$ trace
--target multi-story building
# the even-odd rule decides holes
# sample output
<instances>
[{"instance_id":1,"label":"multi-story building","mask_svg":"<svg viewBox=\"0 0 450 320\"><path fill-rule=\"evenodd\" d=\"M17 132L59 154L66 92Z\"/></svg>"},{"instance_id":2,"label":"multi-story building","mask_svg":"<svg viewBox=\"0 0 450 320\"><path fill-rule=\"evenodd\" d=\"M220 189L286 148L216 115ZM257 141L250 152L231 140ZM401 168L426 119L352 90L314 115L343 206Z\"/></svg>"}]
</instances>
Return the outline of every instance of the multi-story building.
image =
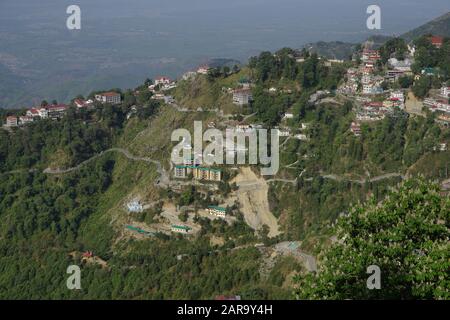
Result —
<instances>
[{"instance_id":1,"label":"multi-story building","mask_svg":"<svg viewBox=\"0 0 450 320\"><path fill-rule=\"evenodd\" d=\"M156 78L154 84L156 85L154 86L161 85L168 85L172 83L171 79L168 77L163 76L161 77Z\"/></svg>"},{"instance_id":2,"label":"multi-story building","mask_svg":"<svg viewBox=\"0 0 450 320\"><path fill-rule=\"evenodd\" d=\"M121 102L121 96L119 93L113 92L106 92L99 94L95 95L95 100L96 100L102 103L116 104L120 104Z\"/></svg>"},{"instance_id":3,"label":"multi-story building","mask_svg":"<svg viewBox=\"0 0 450 320\"><path fill-rule=\"evenodd\" d=\"M15 116L8 116L6 119L6 126L9 127L14 127L18 126L18 118Z\"/></svg>"},{"instance_id":4,"label":"multi-story building","mask_svg":"<svg viewBox=\"0 0 450 320\"><path fill-rule=\"evenodd\" d=\"M33 117L29 116L23 116L19 117L19 124L22 125L23 125L33 122Z\"/></svg>"},{"instance_id":5,"label":"multi-story building","mask_svg":"<svg viewBox=\"0 0 450 320\"><path fill-rule=\"evenodd\" d=\"M200 66L197 70L197 73L200 74L207 75L210 68L208 65L204 65Z\"/></svg>"},{"instance_id":6,"label":"multi-story building","mask_svg":"<svg viewBox=\"0 0 450 320\"><path fill-rule=\"evenodd\" d=\"M351 127L351 129L350 127L352 133L356 136L360 136L361 134L361 128L359 123L353 122L352 121Z\"/></svg>"},{"instance_id":7,"label":"multi-story building","mask_svg":"<svg viewBox=\"0 0 450 320\"><path fill-rule=\"evenodd\" d=\"M441 89L441 96L445 98L449 98L450 94L450 86L443 86Z\"/></svg>"},{"instance_id":8,"label":"multi-story building","mask_svg":"<svg viewBox=\"0 0 450 320\"><path fill-rule=\"evenodd\" d=\"M233 102L235 105L242 106L247 105L253 100L253 96L251 91L252 90L247 88L245 89L237 89L233 91Z\"/></svg>"},{"instance_id":9,"label":"multi-story building","mask_svg":"<svg viewBox=\"0 0 450 320\"><path fill-rule=\"evenodd\" d=\"M441 48L443 44L444 40L444 38L440 36L432 36L428 39L431 41L432 45L436 47L437 48Z\"/></svg>"},{"instance_id":10,"label":"multi-story building","mask_svg":"<svg viewBox=\"0 0 450 320\"><path fill-rule=\"evenodd\" d=\"M39 117L39 112L37 108L32 108L30 109L26 112L26 116L33 117L31 118Z\"/></svg>"},{"instance_id":11,"label":"multi-story building","mask_svg":"<svg viewBox=\"0 0 450 320\"><path fill-rule=\"evenodd\" d=\"M57 119L62 118L65 114L68 107L64 104L54 104L56 105L52 105L48 106L45 108L47 112L47 117L51 119Z\"/></svg>"},{"instance_id":12,"label":"multi-story building","mask_svg":"<svg viewBox=\"0 0 450 320\"><path fill-rule=\"evenodd\" d=\"M190 232L192 229L191 228L187 226L174 225L173 224L171 228L172 232L186 234L190 233Z\"/></svg>"},{"instance_id":13,"label":"multi-story building","mask_svg":"<svg viewBox=\"0 0 450 320\"><path fill-rule=\"evenodd\" d=\"M208 210L210 214L211 215L216 216L221 218L225 218L226 216L226 208L215 206L210 206L209 205Z\"/></svg>"},{"instance_id":14,"label":"multi-story building","mask_svg":"<svg viewBox=\"0 0 450 320\"><path fill-rule=\"evenodd\" d=\"M174 167L174 177L176 178L183 179L187 178L191 173L194 179L198 180L215 181L220 182L222 177L222 173L221 170L209 168L187 165L179 165Z\"/></svg>"}]
</instances>

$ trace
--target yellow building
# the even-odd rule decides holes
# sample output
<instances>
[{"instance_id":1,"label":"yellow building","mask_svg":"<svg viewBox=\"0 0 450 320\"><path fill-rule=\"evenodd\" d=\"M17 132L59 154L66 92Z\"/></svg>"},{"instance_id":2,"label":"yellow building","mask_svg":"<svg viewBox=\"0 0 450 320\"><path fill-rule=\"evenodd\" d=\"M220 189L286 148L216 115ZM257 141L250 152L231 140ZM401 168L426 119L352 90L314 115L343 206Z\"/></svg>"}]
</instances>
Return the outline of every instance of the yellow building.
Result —
<instances>
[{"instance_id":1,"label":"yellow building","mask_svg":"<svg viewBox=\"0 0 450 320\"><path fill-rule=\"evenodd\" d=\"M209 168L190 166L175 166L174 171L174 178L187 178L190 173L194 174L193 175L194 179L198 180L215 181L221 181L222 175L221 170Z\"/></svg>"}]
</instances>

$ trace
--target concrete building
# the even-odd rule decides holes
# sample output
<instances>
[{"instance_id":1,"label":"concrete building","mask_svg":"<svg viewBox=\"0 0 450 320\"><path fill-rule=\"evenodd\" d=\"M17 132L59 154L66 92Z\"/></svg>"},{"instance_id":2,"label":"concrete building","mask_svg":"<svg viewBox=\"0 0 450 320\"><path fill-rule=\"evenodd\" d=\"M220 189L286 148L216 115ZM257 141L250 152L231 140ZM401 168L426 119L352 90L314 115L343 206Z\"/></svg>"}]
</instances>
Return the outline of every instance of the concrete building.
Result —
<instances>
[{"instance_id":1,"label":"concrete building","mask_svg":"<svg viewBox=\"0 0 450 320\"><path fill-rule=\"evenodd\" d=\"M46 107L45 109L47 110L47 117L54 120L62 118L65 114L68 108L67 105L63 104L54 104L56 105L51 105Z\"/></svg>"},{"instance_id":2,"label":"concrete building","mask_svg":"<svg viewBox=\"0 0 450 320\"><path fill-rule=\"evenodd\" d=\"M209 205L208 210L210 214L211 215L216 216L221 218L225 218L226 216L226 208L215 206L210 206Z\"/></svg>"},{"instance_id":3,"label":"concrete building","mask_svg":"<svg viewBox=\"0 0 450 320\"><path fill-rule=\"evenodd\" d=\"M96 100L102 103L116 104L120 104L121 102L121 96L119 93L113 92L107 92L103 93L95 95L95 100Z\"/></svg>"},{"instance_id":4,"label":"concrete building","mask_svg":"<svg viewBox=\"0 0 450 320\"><path fill-rule=\"evenodd\" d=\"M197 70L197 73L200 74L207 75L210 68L208 65L204 65L200 66Z\"/></svg>"},{"instance_id":5,"label":"concrete building","mask_svg":"<svg viewBox=\"0 0 450 320\"><path fill-rule=\"evenodd\" d=\"M143 207L141 203L137 200L130 201L127 205L128 212L135 213L139 213L143 212Z\"/></svg>"},{"instance_id":6,"label":"concrete building","mask_svg":"<svg viewBox=\"0 0 450 320\"><path fill-rule=\"evenodd\" d=\"M183 179L187 178L191 173L194 179L199 180L214 181L218 182L221 181L222 175L221 170L209 168L187 165L179 165L174 167L174 177L176 178Z\"/></svg>"},{"instance_id":7,"label":"concrete building","mask_svg":"<svg viewBox=\"0 0 450 320\"><path fill-rule=\"evenodd\" d=\"M448 86L443 86L441 89L441 93L440 91L441 96L445 98L449 98L450 94L450 87Z\"/></svg>"},{"instance_id":8,"label":"concrete building","mask_svg":"<svg viewBox=\"0 0 450 320\"><path fill-rule=\"evenodd\" d=\"M432 36L430 37L429 38L430 42L431 40L432 45L439 49L440 48L442 47L444 40L444 38L440 36Z\"/></svg>"},{"instance_id":9,"label":"concrete building","mask_svg":"<svg viewBox=\"0 0 450 320\"><path fill-rule=\"evenodd\" d=\"M191 228L187 226L174 225L173 224L171 228L172 232L177 233L188 234L192 230Z\"/></svg>"},{"instance_id":10,"label":"concrete building","mask_svg":"<svg viewBox=\"0 0 450 320\"><path fill-rule=\"evenodd\" d=\"M22 116L20 117L19 118L19 124L21 125L25 125L34 121L33 117L27 116Z\"/></svg>"},{"instance_id":11,"label":"concrete building","mask_svg":"<svg viewBox=\"0 0 450 320\"><path fill-rule=\"evenodd\" d=\"M350 128L352 133L356 136L360 136L361 134L361 128L359 123L353 122L352 123Z\"/></svg>"},{"instance_id":12,"label":"concrete building","mask_svg":"<svg viewBox=\"0 0 450 320\"><path fill-rule=\"evenodd\" d=\"M236 105L241 106L248 105L253 99L251 89L237 89L233 91L233 103Z\"/></svg>"},{"instance_id":13,"label":"concrete building","mask_svg":"<svg viewBox=\"0 0 450 320\"><path fill-rule=\"evenodd\" d=\"M18 125L18 118L14 116L8 116L6 119L6 126L9 127L17 127Z\"/></svg>"},{"instance_id":14,"label":"concrete building","mask_svg":"<svg viewBox=\"0 0 450 320\"><path fill-rule=\"evenodd\" d=\"M168 85L172 83L171 79L168 77L163 76L161 77L156 78L154 84L156 85L154 86L161 85Z\"/></svg>"}]
</instances>

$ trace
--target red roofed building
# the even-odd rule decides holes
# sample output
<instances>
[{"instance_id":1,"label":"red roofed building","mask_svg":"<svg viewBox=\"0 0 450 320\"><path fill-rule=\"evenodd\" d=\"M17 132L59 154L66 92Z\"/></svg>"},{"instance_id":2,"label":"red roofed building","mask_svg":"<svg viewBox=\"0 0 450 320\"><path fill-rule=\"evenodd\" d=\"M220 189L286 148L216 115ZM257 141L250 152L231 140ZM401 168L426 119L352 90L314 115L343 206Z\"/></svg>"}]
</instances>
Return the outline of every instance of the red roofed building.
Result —
<instances>
[{"instance_id":1,"label":"red roofed building","mask_svg":"<svg viewBox=\"0 0 450 320\"><path fill-rule=\"evenodd\" d=\"M383 103L381 102L371 102L364 104L369 107L375 108L379 108L383 107Z\"/></svg>"},{"instance_id":2,"label":"red roofed building","mask_svg":"<svg viewBox=\"0 0 450 320\"><path fill-rule=\"evenodd\" d=\"M204 65L200 66L197 70L197 73L200 74L207 75L210 68L208 65Z\"/></svg>"},{"instance_id":3,"label":"red roofed building","mask_svg":"<svg viewBox=\"0 0 450 320\"><path fill-rule=\"evenodd\" d=\"M87 251L83 253L82 256L84 258L89 258L93 257L93 252L91 251Z\"/></svg>"},{"instance_id":4,"label":"red roofed building","mask_svg":"<svg viewBox=\"0 0 450 320\"><path fill-rule=\"evenodd\" d=\"M92 106L93 101L91 100L85 101L87 100L79 99L75 99L73 102L76 107L79 108L83 108L87 107Z\"/></svg>"},{"instance_id":5,"label":"red roofed building","mask_svg":"<svg viewBox=\"0 0 450 320\"><path fill-rule=\"evenodd\" d=\"M154 86L159 85L167 85L171 83L172 82L170 78L162 76L163 77L160 77L156 78L154 84L156 85Z\"/></svg>"},{"instance_id":6,"label":"red roofed building","mask_svg":"<svg viewBox=\"0 0 450 320\"><path fill-rule=\"evenodd\" d=\"M52 119L58 119L64 116L67 109L68 108L67 105L63 104L54 104L56 105L51 105L46 107L45 109L47 110L48 117Z\"/></svg>"},{"instance_id":7,"label":"red roofed building","mask_svg":"<svg viewBox=\"0 0 450 320\"><path fill-rule=\"evenodd\" d=\"M38 117L40 116L39 113L38 109L36 108L32 108L26 112L26 115L30 117Z\"/></svg>"},{"instance_id":8,"label":"red roofed building","mask_svg":"<svg viewBox=\"0 0 450 320\"><path fill-rule=\"evenodd\" d=\"M432 36L429 38L433 46L435 46L437 48L441 48L443 44L444 40L444 38L440 36Z\"/></svg>"}]
</instances>

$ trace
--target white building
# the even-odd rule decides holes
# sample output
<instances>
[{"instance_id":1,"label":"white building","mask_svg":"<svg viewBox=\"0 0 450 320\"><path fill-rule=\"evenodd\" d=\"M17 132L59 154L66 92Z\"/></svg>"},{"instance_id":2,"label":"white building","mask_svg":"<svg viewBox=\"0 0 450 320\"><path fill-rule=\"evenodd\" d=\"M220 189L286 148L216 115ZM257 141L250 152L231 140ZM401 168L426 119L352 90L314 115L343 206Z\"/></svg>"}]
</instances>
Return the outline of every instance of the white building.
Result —
<instances>
[{"instance_id":1,"label":"white building","mask_svg":"<svg viewBox=\"0 0 450 320\"><path fill-rule=\"evenodd\" d=\"M23 125L33 122L33 117L29 116L23 116L19 117L19 124L22 125Z\"/></svg>"},{"instance_id":2,"label":"white building","mask_svg":"<svg viewBox=\"0 0 450 320\"><path fill-rule=\"evenodd\" d=\"M302 141L307 141L308 139L306 135L304 134L299 134L295 135L295 138Z\"/></svg>"},{"instance_id":3,"label":"white building","mask_svg":"<svg viewBox=\"0 0 450 320\"><path fill-rule=\"evenodd\" d=\"M120 104L121 102L121 96L119 93L113 92L106 92L104 93L95 95L95 99L100 102L103 103L116 104Z\"/></svg>"},{"instance_id":4,"label":"white building","mask_svg":"<svg viewBox=\"0 0 450 320\"><path fill-rule=\"evenodd\" d=\"M450 88L449 86L445 86L441 88L441 96L445 98L448 98L450 95Z\"/></svg>"},{"instance_id":5,"label":"white building","mask_svg":"<svg viewBox=\"0 0 450 320\"><path fill-rule=\"evenodd\" d=\"M76 99L74 101L74 105L78 108L82 108L89 107L93 105L93 100L89 99L90 100Z\"/></svg>"},{"instance_id":6,"label":"white building","mask_svg":"<svg viewBox=\"0 0 450 320\"><path fill-rule=\"evenodd\" d=\"M8 116L6 119L6 126L9 127L14 127L18 126L18 118L14 116Z\"/></svg>"},{"instance_id":7,"label":"white building","mask_svg":"<svg viewBox=\"0 0 450 320\"><path fill-rule=\"evenodd\" d=\"M197 70L197 73L200 74L207 75L210 68L208 65L204 65L200 66Z\"/></svg>"},{"instance_id":8,"label":"white building","mask_svg":"<svg viewBox=\"0 0 450 320\"><path fill-rule=\"evenodd\" d=\"M161 85L168 85L172 83L171 79L167 77L161 76L163 77L160 77L156 78L154 84L156 85L154 86Z\"/></svg>"},{"instance_id":9,"label":"white building","mask_svg":"<svg viewBox=\"0 0 450 320\"><path fill-rule=\"evenodd\" d=\"M210 214L211 215L216 216L221 218L225 218L226 216L226 208L214 206L210 206L209 208L208 206L208 210Z\"/></svg>"},{"instance_id":10,"label":"white building","mask_svg":"<svg viewBox=\"0 0 450 320\"><path fill-rule=\"evenodd\" d=\"M143 212L143 207L141 203L137 200L133 200L127 204L127 208L129 212L135 213L139 213Z\"/></svg>"},{"instance_id":11,"label":"white building","mask_svg":"<svg viewBox=\"0 0 450 320\"><path fill-rule=\"evenodd\" d=\"M388 64L395 70L406 72L410 72L411 71L411 67L413 63L414 62L410 59L406 59L402 61L395 58L392 58L388 60Z\"/></svg>"},{"instance_id":12,"label":"white building","mask_svg":"<svg viewBox=\"0 0 450 320\"><path fill-rule=\"evenodd\" d=\"M371 84L365 84L367 85L363 85L363 94L371 95L375 94L379 94L383 93L383 89L381 87Z\"/></svg>"},{"instance_id":13,"label":"white building","mask_svg":"<svg viewBox=\"0 0 450 320\"><path fill-rule=\"evenodd\" d=\"M405 101L405 97L403 92L401 91L394 91L390 93L390 98L393 99L397 99L401 102L403 103Z\"/></svg>"},{"instance_id":14,"label":"white building","mask_svg":"<svg viewBox=\"0 0 450 320\"><path fill-rule=\"evenodd\" d=\"M290 134L289 130L278 130L278 133L279 137L289 137L290 135Z\"/></svg>"},{"instance_id":15,"label":"white building","mask_svg":"<svg viewBox=\"0 0 450 320\"><path fill-rule=\"evenodd\" d=\"M173 231L171 232L186 234L190 233L190 232L192 229L191 228L186 226L172 225L171 230Z\"/></svg>"},{"instance_id":16,"label":"white building","mask_svg":"<svg viewBox=\"0 0 450 320\"><path fill-rule=\"evenodd\" d=\"M43 108L38 109L38 113L39 117L42 117L40 118L44 119L48 118L48 111L47 109L42 107Z\"/></svg>"}]
</instances>

